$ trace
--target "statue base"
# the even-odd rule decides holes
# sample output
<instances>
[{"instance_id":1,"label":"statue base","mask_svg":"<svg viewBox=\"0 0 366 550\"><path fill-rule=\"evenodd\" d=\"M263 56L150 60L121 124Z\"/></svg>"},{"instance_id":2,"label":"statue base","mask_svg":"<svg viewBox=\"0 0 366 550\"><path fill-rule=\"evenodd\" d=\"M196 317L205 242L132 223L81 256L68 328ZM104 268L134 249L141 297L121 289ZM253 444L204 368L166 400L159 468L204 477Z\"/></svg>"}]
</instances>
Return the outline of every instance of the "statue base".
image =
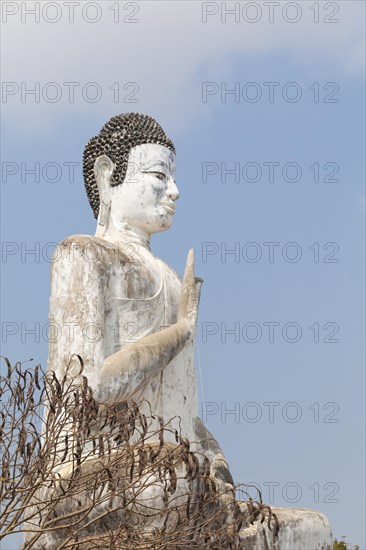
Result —
<instances>
[{"instance_id":1,"label":"statue base","mask_svg":"<svg viewBox=\"0 0 366 550\"><path fill-rule=\"evenodd\" d=\"M279 508L271 507L273 513L277 515L280 527L277 535L275 538L273 531L269 530L268 526L265 522L255 521L254 524L242 529L240 532L241 541L243 550L332 550L333 545L331 529L327 518L321 513L316 511L304 509ZM241 506L246 506L245 503L240 503Z\"/></svg>"}]
</instances>

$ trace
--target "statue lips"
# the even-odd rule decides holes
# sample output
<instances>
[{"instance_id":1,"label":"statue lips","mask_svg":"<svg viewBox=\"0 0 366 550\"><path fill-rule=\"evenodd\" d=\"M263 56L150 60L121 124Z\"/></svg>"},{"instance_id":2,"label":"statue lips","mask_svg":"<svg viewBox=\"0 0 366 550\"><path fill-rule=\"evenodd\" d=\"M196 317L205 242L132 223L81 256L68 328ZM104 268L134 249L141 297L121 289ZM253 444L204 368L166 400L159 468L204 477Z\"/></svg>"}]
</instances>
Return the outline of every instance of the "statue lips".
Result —
<instances>
[{"instance_id":1,"label":"statue lips","mask_svg":"<svg viewBox=\"0 0 366 550\"><path fill-rule=\"evenodd\" d=\"M176 207L175 203L171 202L162 202L161 205L162 206L170 213L173 214L175 213Z\"/></svg>"}]
</instances>

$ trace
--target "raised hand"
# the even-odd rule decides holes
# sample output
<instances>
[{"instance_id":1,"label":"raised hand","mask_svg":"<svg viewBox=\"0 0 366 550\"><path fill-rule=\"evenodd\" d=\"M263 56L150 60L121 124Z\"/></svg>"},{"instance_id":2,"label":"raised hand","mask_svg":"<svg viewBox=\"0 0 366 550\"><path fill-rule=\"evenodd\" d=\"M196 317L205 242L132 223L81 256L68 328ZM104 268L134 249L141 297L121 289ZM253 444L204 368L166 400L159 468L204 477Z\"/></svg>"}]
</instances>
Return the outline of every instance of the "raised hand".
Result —
<instances>
[{"instance_id":1,"label":"raised hand","mask_svg":"<svg viewBox=\"0 0 366 550\"><path fill-rule=\"evenodd\" d=\"M181 295L178 316L178 321L184 320L188 322L190 329L195 329L198 312L198 303L196 287L196 280L194 274L194 252L192 248L188 254L183 278Z\"/></svg>"}]
</instances>

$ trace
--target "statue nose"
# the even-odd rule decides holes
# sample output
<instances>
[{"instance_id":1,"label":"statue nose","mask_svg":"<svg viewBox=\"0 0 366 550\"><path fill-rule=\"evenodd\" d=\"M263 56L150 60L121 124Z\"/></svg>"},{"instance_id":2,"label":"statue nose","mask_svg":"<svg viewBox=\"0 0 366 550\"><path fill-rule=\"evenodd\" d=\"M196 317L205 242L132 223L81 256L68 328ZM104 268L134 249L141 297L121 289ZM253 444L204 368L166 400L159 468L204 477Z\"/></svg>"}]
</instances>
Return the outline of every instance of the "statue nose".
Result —
<instances>
[{"instance_id":1,"label":"statue nose","mask_svg":"<svg viewBox=\"0 0 366 550\"><path fill-rule=\"evenodd\" d=\"M167 192L168 190L168 195L171 200L175 201L179 198L180 194L178 189L174 181L172 180L171 180Z\"/></svg>"},{"instance_id":2,"label":"statue nose","mask_svg":"<svg viewBox=\"0 0 366 550\"><path fill-rule=\"evenodd\" d=\"M179 197L180 195L178 191L175 193L169 193L169 198L171 198L171 200L176 201Z\"/></svg>"}]
</instances>

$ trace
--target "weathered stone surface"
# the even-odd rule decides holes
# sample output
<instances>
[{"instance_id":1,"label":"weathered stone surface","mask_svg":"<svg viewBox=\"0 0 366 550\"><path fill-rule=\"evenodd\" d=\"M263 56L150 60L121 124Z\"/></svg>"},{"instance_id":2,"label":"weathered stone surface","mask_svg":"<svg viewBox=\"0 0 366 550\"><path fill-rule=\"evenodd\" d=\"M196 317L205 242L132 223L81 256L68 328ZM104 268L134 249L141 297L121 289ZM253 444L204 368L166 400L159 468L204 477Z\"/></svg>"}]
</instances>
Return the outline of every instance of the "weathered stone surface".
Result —
<instances>
[{"instance_id":1,"label":"weathered stone surface","mask_svg":"<svg viewBox=\"0 0 366 550\"><path fill-rule=\"evenodd\" d=\"M272 510L277 516L280 524L280 529L277 537L273 537L273 531L270 531L266 523L255 522L255 524L241 530L242 550L332 550L332 535L330 526L327 518L321 513L316 511L304 509L299 509L279 508L273 507Z\"/></svg>"}]
</instances>

